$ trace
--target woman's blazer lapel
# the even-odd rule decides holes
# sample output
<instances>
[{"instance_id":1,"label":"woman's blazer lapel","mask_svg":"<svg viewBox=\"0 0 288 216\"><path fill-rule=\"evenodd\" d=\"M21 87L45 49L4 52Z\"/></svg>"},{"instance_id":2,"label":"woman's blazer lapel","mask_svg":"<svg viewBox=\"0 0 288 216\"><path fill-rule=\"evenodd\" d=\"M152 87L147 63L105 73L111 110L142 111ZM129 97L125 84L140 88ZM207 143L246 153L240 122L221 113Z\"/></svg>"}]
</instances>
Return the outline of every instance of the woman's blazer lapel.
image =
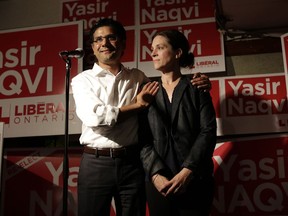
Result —
<instances>
[{"instance_id":1,"label":"woman's blazer lapel","mask_svg":"<svg viewBox=\"0 0 288 216\"><path fill-rule=\"evenodd\" d=\"M176 116L177 112L177 111L179 108L180 102L183 96L185 90L189 84L186 78L181 78L181 79L177 87L177 88L176 92L174 89L173 98L172 111L171 118L171 122L173 122Z\"/></svg>"}]
</instances>

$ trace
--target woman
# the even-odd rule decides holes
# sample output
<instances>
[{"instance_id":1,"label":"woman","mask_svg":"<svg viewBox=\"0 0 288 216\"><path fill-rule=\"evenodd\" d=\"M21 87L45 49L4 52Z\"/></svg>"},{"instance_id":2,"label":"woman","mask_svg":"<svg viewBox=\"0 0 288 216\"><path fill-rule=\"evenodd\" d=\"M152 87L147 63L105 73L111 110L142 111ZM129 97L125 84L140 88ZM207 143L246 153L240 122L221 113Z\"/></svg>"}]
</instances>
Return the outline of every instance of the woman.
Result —
<instances>
[{"instance_id":1,"label":"woman","mask_svg":"<svg viewBox=\"0 0 288 216\"><path fill-rule=\"evenodd\" d=\"M194 62L194 58L193 54L189 52L189 42L183 34L176 30L159 31L154 37L152 43L152 56L155 69L162 73L159 82L159 90L155 97L154 101L150 106L145 115L141 115L140 141L143 146L141 153L141 158L149 181L147 184L147 199L151 216L167 215L176 216L180 215L183 216L208 216L212 205L214 184L212 155L216 142L216 123L215 112L209 92L200 90L192 85L189 78L181 74L181 68L187 67L192 68Z\"/></svg>"}]
</instances>

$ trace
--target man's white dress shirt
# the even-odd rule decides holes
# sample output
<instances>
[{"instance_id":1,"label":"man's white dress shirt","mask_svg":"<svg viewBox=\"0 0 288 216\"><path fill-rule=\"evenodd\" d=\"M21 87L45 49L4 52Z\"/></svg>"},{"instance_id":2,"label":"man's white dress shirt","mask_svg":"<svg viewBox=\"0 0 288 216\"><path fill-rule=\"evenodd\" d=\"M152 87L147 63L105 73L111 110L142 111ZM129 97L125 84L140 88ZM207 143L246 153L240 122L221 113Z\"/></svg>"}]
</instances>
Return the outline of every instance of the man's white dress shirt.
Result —
<instances>
[{"instance_id":1,"label":"man's white dress shirt","mask_svg":"<svg viewBox=\"0 0 288 216\"><path fill-rule=\"evenodd\" d=\"M138 137L137 133L138 127L138 121L137 114L133 114L128 118L120 123L117 122L117 118L119 113L119 108L127 104L135 103L136 97L142 84L148 81L148 79L143 72L137 69L128 69L122 66L120 71L116 76L107 70L102 69L99 65L95 63L92 69L86 70L82 72L73 78L71 84L74 99L76 106L76 112L82 123L82 133L80 137L80 143L89 147L108 148L116 148L133 144L137 144Z\"/></svg>"}]
</instances>

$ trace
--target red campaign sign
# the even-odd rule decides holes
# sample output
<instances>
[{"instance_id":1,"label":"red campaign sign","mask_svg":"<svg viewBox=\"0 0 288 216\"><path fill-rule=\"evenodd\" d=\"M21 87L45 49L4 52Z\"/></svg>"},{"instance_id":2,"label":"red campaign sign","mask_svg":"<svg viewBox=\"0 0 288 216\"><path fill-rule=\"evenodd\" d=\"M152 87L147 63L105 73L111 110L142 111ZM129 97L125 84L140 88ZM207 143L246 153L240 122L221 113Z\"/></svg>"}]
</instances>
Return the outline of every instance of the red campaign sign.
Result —
<instances>
[{"instance_id":1,"label":"red campaign sign","mask_svg":"<svg viewBox=\"0 0 288 216\"><path fill-rule=\"evenodd\" d=\"M135 15L135 5L134 0L125 0L125 4L123 4L123 1L115 0L108 0L104 1L96 0L98 1L92 0L79 0L77 1L67 1L62 3L62 21L65 22L80 20L83 20L84 24L84 30L87 31L97 22L102 18L111 18L115 20L119 20L124 26L130 26L136 24L134 19Z\"/></svg>"},{"instance_id":2,"label":"red campaign sign","mask_svg":"<svg viewBox=\"0 0 288 216\"><path fill-rule=\"evenodd\" d=\"M212 209L211 216L256 216L269 216L273 215L284 216L288 215L288 206L284 204L288 203L288 175L286 166L288 163L288 158L284 155L288 155L288 136L254 138L249 138L221 143L216 146L213 157L215 167L214 171L216 183L215 194ZM4 152L3 171L2 207L1 215L10 216L18 215L27 216L35 215L40 216L55 215L61 215L63 199L62 201L63 169L62 170L63 159L63 149L49 148L35 148L31 149L9 149ZM68 201L68 216L77 216L77 181L82 151L81 148L69 148ZM111 216L115 216L114 206L112 202L111 207ZM14 207L17 202L17 208Z\"/></svg>"},{"instance_id":3,"label":"red campaign sign","mask_svg":"<svg viewBox=\"0 0 288 216\"><path fill-rule=\"evenodd\" d=\"M142 29L140 35L140 41L141 45L140 50L140 61L144 62L151 61L151 49L150 51L153 35L158 31L169 29L177 29L183 33L189 41L191 46L190 51L197 57L205 56L222 55L221 40L221 34L217 30L214 22L209 23L193 24L188 25L172 26L160 27L158 28Z\"/></svg>"},{"instance_id":4,"label":"red campaign sign","mask_svg":"<svg viewBox=\"0 0 288 216\"><path fill-rule=\"evenodd\" d=\"M135 30L127 30L126 32L127 38L126 42L126 46L123 57L122 58L122 62L130 62L135 61L135 40Z\"/></svg>"},{"instance_id":5,"label":"red campaign sign","mask_svg":"<svg viewBox=\"0 0 288 216\"><path fill-rule=\"evenodd\" d=\"M5 151L3 182L2 186L3 186L1 201L3 207L1 211L1 215L10 216L20 215L25 216L33 216L31 215L44 216L51 215L58 216L62 215L63 201L62 197L63 191L63 157L64 153L63 149L55 148L33 148L29 149L15 149ZM67 216L77 216L77 185L80 161L81 160L82 148L74 148L69 148L69 174L67 182L68 186L67 200ZM112 201L111 205L110 216L116 216L114 203ZM17 208L15 208L15 203L17 203Z\"/></svg>"},{"instance_id":6,"label":"red campaign sign","mask_svg":"<svg viewBox=\"0 0 288 216\"><path fill-rule=\"evenodd\" d=\"M287 171L288 157L288 137L275 137L266 137L262 138L238 141L234 141L218 144L215 149L213 158L215 166L216 189L213 204L213 210L211 216L245 216L272 216L270 215L284 216L288 215L288 175Z\"/></svg>"},{"instance_id":7,"label":"red campaign sign","mask_svg":"<svg viewBox=\"0 0 288 216\"><path fill-rule=\"evenodd\" d=\"M216 3L212 0L204 0L200 1L192 0L175 0L165 1L142 0L140 3L140 10L139 14L140 20L140 24L144 24L161 23L165 22L178 21L176 22L194 19L207 18L214 17L214 9L213 5Z\"/></svg>"},{"instance_id":8,"label":"red campaign sign","mask_svg":"<svg viewBox=\"0 0 288 216\"><path fill-rule=\"evenodd\" d=\"M33 149L24 149L10 150L6 152L7 156L4 162L5 168L4 167L2 202L3 210L2 215L9 216L19 215L28 216L35 215L39 216L54 215L61 215L63 203L62 196L63 188L63 150L59 149L46 148L39 149L35 148ZM69 150L69 175L67 183L68 183L68 210L69 216L77 216L77 181L79 169L79 162L80 160L79 149ZM15 203L17 203L17 208L15 208Z\"/></svg>"},{"instance_id":9,"label":"red campaign sign","mask_svg":"<svg viewBox=\"0 0 288 216\"><path fill-rule=\"evenodd\" d=\"M268 75L270 76L237 78L225 79L225 94L226 112L227 116L243 116L256 115L279 114L288 114L288 104L286 94L286 88L285 77L281 75L279 76L272 76Z\"/></svg>"},{"instance_id":10,"label":"red campaign sign","mask_svg":"<svg viewBox=\"0 0 288 216\"><path fill-rule=\"evenodd\" d=\"M82 47L82 26L80 22L74 22L74 23L54 25L20 29L9 31L0 31L0 41L6 41L6 43L2 43L0 49L0 84L2 87L0 91L0 99L4 99L28 97L63 94L65 91L65 62L59 57L59 52L63 50L73 50L78 47ZM77 75L80 64L77 60L72 61L73 66L71 70L71 76Z\"/></svg>"}]
</instances>

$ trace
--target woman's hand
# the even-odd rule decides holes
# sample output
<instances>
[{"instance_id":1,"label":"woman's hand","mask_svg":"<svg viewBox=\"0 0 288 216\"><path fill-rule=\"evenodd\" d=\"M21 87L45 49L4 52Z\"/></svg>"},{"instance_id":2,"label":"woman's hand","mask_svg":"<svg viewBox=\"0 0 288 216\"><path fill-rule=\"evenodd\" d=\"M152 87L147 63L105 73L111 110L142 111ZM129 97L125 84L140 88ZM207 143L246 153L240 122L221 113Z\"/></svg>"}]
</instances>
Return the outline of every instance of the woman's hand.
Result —
<instances>
[{"instance_id":1,"label":"woman's hand","mask_svg":"<svg viewBox=\"0 0 288 216\"><path fill-rule=\"evenodd\" d=\"M168 189L169 181L166 177L159 174L156 174L152 176L152 181L157 190L164 196L166 196L166 193Z\"/></svg>"},{"instance_id":2,"label":"woman's hand","mask_svg":"<svg viewBox=\"0 0 288 216\"><path fill-rule=\"evenodd\" d=\"M168 186L169 188L166 193L166 196L170 194L177 194L185 192L187 187L191 180L192 170L185 168L184 168L170 180L166 186L166 187Z\"/></svg>"}]
</instances>

